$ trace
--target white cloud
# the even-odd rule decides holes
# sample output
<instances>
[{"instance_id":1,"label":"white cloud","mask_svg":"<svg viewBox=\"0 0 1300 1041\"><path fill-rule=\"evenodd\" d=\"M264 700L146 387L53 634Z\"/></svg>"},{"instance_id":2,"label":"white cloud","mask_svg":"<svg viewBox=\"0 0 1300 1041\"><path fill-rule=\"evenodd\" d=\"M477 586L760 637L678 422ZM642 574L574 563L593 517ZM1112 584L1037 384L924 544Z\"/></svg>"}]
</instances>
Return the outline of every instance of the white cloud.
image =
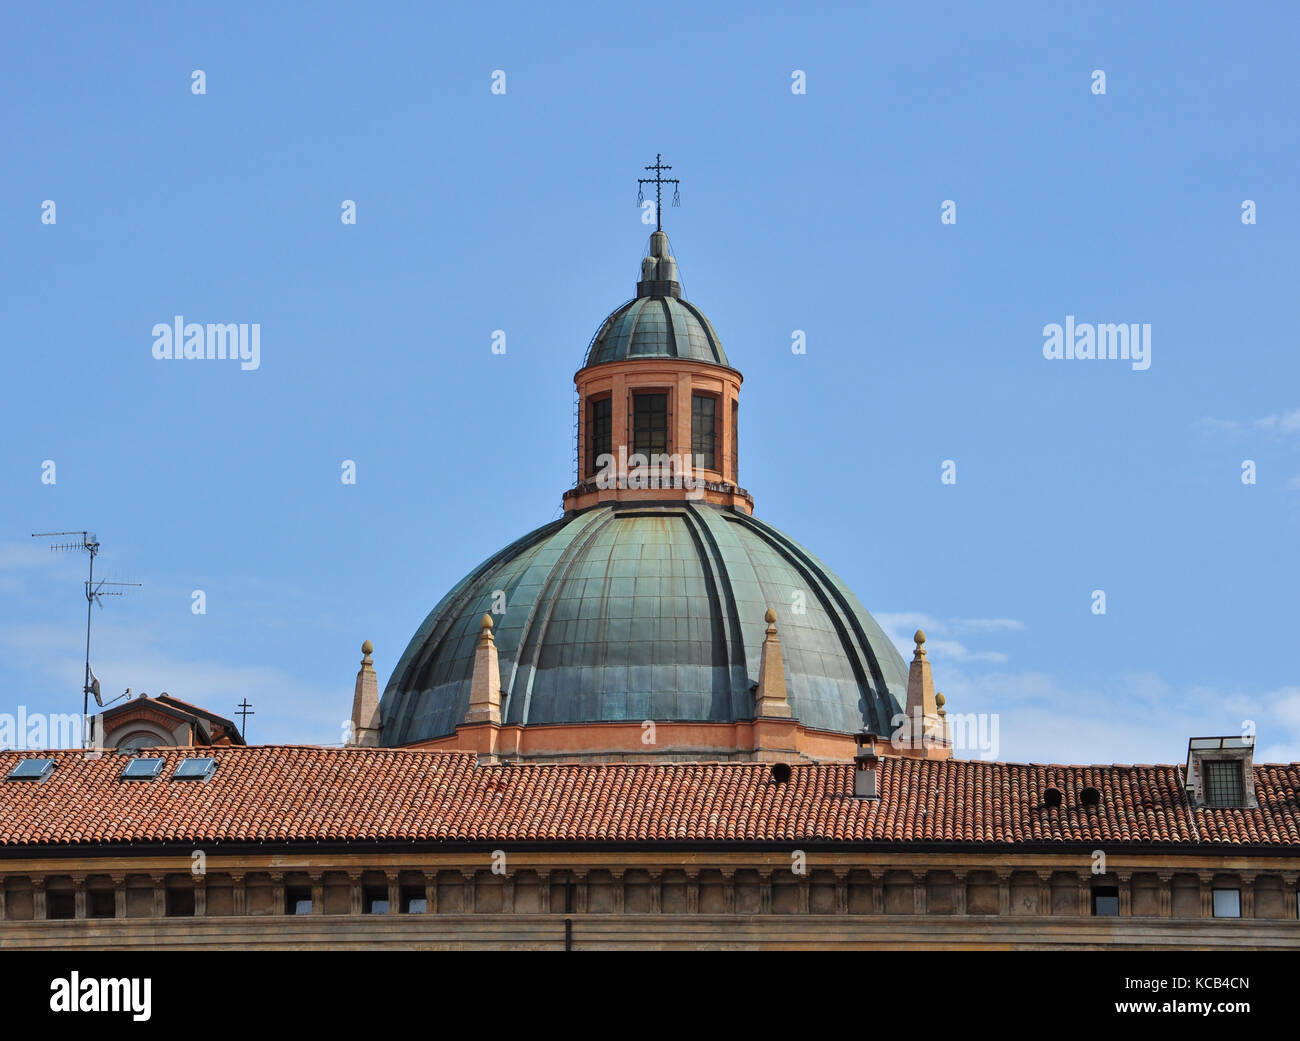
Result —
<instances>
[{"instance_id":1,"label":"white cloud","mask_svg":"<svg viewBox=\"0 0 1300 1041\"><path fill-rule=\"evenodd\" d=\"M51 553L48 543L29 541L14 543L0 543L0 571L6 571L29 568L51 563L57 556Z\"/></svg>"},{"instance_id":2,"label":"white cloud","mask_svg":"<svg viewBox=\"0 0 1300 1041\"><path fill-rule=\"evenodd\" d=\"M1022 631L1026 628L1025 623L1014 619L1001 618L980 619L953 619L950 624L959 629L965 629L979 631Z\"/></svg>"},{"instance_id":3,"label":"white cloud","mask_svg":"<svg viewBox=\"0 0 1300 1041\"><path fill-rule=\"evenodd\" d=\"M1203 686L1177 689L1155 673L1121 675L1097 688L1071 684L1045 672L991 672L972 675L958 669L947 669L939 685L946 693L950 713L988 713L998 715L999 758L1009 761L1080 764L1101 763L1179 763L1184 760L1189 737L1240 734L1244 719L1254 720L1259 732L1255 762L1294 762L1300 755L1300 688L1290 687L1263 693L1226 693Z\"/></svg>"},{"instance_id":4,"label":"white cloud","mask_svg":"<svg viewBox=\"0 0 1300 1041\"><path fill-rule=\"evenodd\" d=\"M927 648L933 660L985 662L991 664L1002 664L1008 660L1008 654L997 650L981 649L971 650L965 643L949 638L950 634L966 633L977 634L1020 631L1025 629L1024 623L1010 618L973 618L942 620L920 612L873 613L874 618L906 659L910 659L915 646L913 639L916 629L923 629L927 636Z\"/></svg>"},{"instance_id":5,"label":"white cloud","mask_svg":"<svg viewBox=\"0 0 1300 1041\"><path fill-rule=\"evenodd\" d=\"M950 640L927 640L926 649L933 658L949 661L980 661L995 664L1005 663L1008 655L995 651L971 651L964 644ZM915 645L910 642L906 649L909 654L913 651Z\"/></svg>"},{"instance_id":6,"label":"white cloud","mask_svg":"<svg viewBox=\"0 0 1300 1041\"><path fill-rule=\"evenodd\" d=\"M1244 431L1241 423L1235 420L1223 420L1211 417L1206 417L1198 421L1198 427L1204 432L1211 435L1238 436Z\"/></svg>"},{"instance_id":7,"label":"white cloud","mask_svg":"<svg viewBox=\"0 0 1300 1041\"><path fill-rule=\"evenodd\" d=\"M1238 437L1250 429L1279 436L1286 436L1300 432L1300 408L1288 412L1271 414L1247 423L1231 419L1225 420L1212 417L1203 418L1197 423L1201 430L1209 434L1233 437Z\"/></svg>"},{"instance_id":8,"label":"white cloud","mask_svg":"<svg viewBox=\"0 0 1300 1041\"><path fill-rule=\"evenodd\" d=\"M101 682L105 702L117 697L129 684L135 696L146 692L154 697L164 692L232 719L238 702L247 697L256 713L249 721L250 738L255 742L339 744L351 704L351 675L341 675L337 687L322 688L275 664L248 663L233 665L207 660L183 660L154 645L156 628L96 621L91 667ZM0 641L10 661L20 660L25 664L11 680L6 703L50 710L80 710L85 658L78 652L85 630L78 636L73 627L31 624L0 633Z\"/></svg>"},{"instance_id":9,"label":"white cloud","mask_svg":"<svg viewBox=\"0 0 1300 1041\"><path fill-rule=\"evenodd\" d=\"M1271 415L1255 421L1254 426L1265 431L1285 435L1300 432L1300 408L1287 413Z\"/></svg>"}]
</instances>

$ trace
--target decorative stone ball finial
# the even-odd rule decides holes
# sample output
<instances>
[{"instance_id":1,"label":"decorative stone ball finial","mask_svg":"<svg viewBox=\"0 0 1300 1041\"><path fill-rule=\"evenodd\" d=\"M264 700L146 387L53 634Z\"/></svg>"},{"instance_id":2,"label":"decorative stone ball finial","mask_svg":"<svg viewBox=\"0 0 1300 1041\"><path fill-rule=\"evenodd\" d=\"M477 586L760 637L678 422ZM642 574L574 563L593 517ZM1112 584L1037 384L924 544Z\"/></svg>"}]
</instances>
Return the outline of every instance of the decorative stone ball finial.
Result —
<instances>
[{"instance_id":1,"label":"decorative stone ball finial","mask_svg":"<svg viewBox=\"0 0 1300 1041\"><path fill-rule=\"evenodd\" d=\"M946 715L946 711L945 707L946 703L946 699L943 693L936 693L936 703L938 715L942 717Z\"/></svg>"},{"instance_id":2,"label":"decorative stone ball finial","mask_svg":"<svg viewBox=\"0 0 1300 1041\"><path fill-rule=\"evenodd\" d=\"M494 624L490 615L486 613L482 616L481 623L481 632L480 636L481 640L492 641L492 631Z\"/></svg>"},{"instance_id":3,"label":"decorative stone ball finial","mask_svg":"<svg viewBox=\"0 0 1300 1041\"><path fill-rule=\"evenodd\" d=\"M371 641L367 639L363 643L361 647L362 653L367 656L373 653L373 645Z\"/></svg>"},{"instance_id":4,"label":"decorative stone ball finial","mask_svg":"<svg viewBox=\"0 0 1300 1041\"><path fill-rule=\"evenodd\" d=\"M924 647L926 640L926 635L923 630L919 629L914 634L915 647L914 656L914 660L920 660L925 658L927 653Z\"/></svg>"},{"instance_id":5,"label":"decorative stone ball finial","mask_svg":"<svg viewBox=\"0 0 1300 1041\"><path fill-rule=\"evenodd\" d=\"M926 643L926 635L923 630L918 628L914 635L914 641L918 646Z\"/></svg>"},{"instance_id":6,"label":"decorative stone ball finial","mask_svg":"<svg viewBox=\"0 0 1300 1041\"><path fill-rule=\"evenodd\" d=\"M776 613L770 606L766 611L764 617L766 622L770 624L775 623L776 619Z\"/></svg>"}]
</instances>

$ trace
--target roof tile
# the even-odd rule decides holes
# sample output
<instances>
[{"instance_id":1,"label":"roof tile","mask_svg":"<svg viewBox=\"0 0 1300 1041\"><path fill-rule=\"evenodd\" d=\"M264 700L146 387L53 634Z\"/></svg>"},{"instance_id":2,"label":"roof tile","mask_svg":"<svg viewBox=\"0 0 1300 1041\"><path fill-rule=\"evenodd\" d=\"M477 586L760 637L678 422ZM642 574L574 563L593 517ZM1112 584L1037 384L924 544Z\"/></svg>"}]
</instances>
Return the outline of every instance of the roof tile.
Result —
<instances>
[{"instance_id":1,"label":"roof tile","mask_svg":"<svg viewBox=\"0 0 1300 1041\"><path fill-rule=\"evenodd\" d=\"M219 762L208 783L172 782L174 768L192 749L149 750L168 760L158 779L122 782L123 757L110 753L91 759L79 752L0 752L0 778L21 758L47 756L57 760L54 772L44 783L0 782L0 846L32 846L158 842L389 840L490 841L827 841L1021 844L1055 842L1300 845L1300 764L1255 766L1258 809L1192 809L1177 766L1072 766L881 758L878 802L852 799L852 766L845 764L794 765L788 783L776 784L763 763L573 764L477 766L473 753L299 746L203 748ZM1100 805L1085 808L1078 797L1085 785L1100 789ZM1062 804L1052 809L1042 805L1048 787L1062 791Z\"/></svg>"}]
</instances>

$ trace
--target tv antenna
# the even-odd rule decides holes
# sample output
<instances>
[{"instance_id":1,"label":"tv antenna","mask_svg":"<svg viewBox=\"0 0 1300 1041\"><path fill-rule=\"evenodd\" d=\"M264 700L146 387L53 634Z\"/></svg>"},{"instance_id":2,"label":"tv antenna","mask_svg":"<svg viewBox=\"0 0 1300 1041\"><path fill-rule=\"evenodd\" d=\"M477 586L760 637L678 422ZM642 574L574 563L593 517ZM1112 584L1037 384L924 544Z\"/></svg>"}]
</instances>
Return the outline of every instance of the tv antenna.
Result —
<instances>
[{"instance_id":1,"label":"tv antenna","mask_svg":"<svg viewBox=\"0 0 1300 1041\"><path fill-rule=\"evenodd\" d=\"M66 531L49 533L33 533L32 537L60 539L65 541L51 543L50 547L53 552L85 552L89 557L89 575L85 585L85 593L87 601L87 624L85 670L83 693L83 721L89 714L88 708L89 698L93 695L99 707L104 707L98 679L91 672L90 655L92 605L97 604L102 608L102 598L106 596L122 596L128 587L141 587L143 583L135 583L100 580L97 584L94 579L94 561L100 550L100 544L95 534L87 531Z\"/></svg>"}]
</instances>

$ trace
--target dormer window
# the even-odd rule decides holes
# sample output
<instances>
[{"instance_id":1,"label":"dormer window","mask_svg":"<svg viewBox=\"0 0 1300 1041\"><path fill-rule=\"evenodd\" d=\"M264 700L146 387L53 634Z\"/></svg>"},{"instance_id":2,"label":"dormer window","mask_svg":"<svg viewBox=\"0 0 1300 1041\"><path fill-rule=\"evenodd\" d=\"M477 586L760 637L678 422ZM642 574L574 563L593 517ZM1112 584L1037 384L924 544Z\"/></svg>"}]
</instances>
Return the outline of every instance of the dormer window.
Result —
<instances>
[{"instance_id":1,"label":"dormer window","mask_svg":"<svg viewBox=\"0 0 1300 1041\"><path fill-rule=\"evenodd\" d=\"M1189 743L1185 782L1192 806L1209 809L1256 808L1258 804L1254 789L1253 758L1254 736L1237 737L1192 738Z\"/></svg>"},{"instance_id":2,"label":"dormer window","mask_svg":"<svg viewBox=\"0 0 1300 1041\"><path fill-rule=\"evenodd\" d=\"M1207 759L1202 759L1202 767L1204 771L1204 797L1206 805L1212 807L1240 807L1244 805L1242 767L1239 760Z\"/></svg>"}]
</instances>

